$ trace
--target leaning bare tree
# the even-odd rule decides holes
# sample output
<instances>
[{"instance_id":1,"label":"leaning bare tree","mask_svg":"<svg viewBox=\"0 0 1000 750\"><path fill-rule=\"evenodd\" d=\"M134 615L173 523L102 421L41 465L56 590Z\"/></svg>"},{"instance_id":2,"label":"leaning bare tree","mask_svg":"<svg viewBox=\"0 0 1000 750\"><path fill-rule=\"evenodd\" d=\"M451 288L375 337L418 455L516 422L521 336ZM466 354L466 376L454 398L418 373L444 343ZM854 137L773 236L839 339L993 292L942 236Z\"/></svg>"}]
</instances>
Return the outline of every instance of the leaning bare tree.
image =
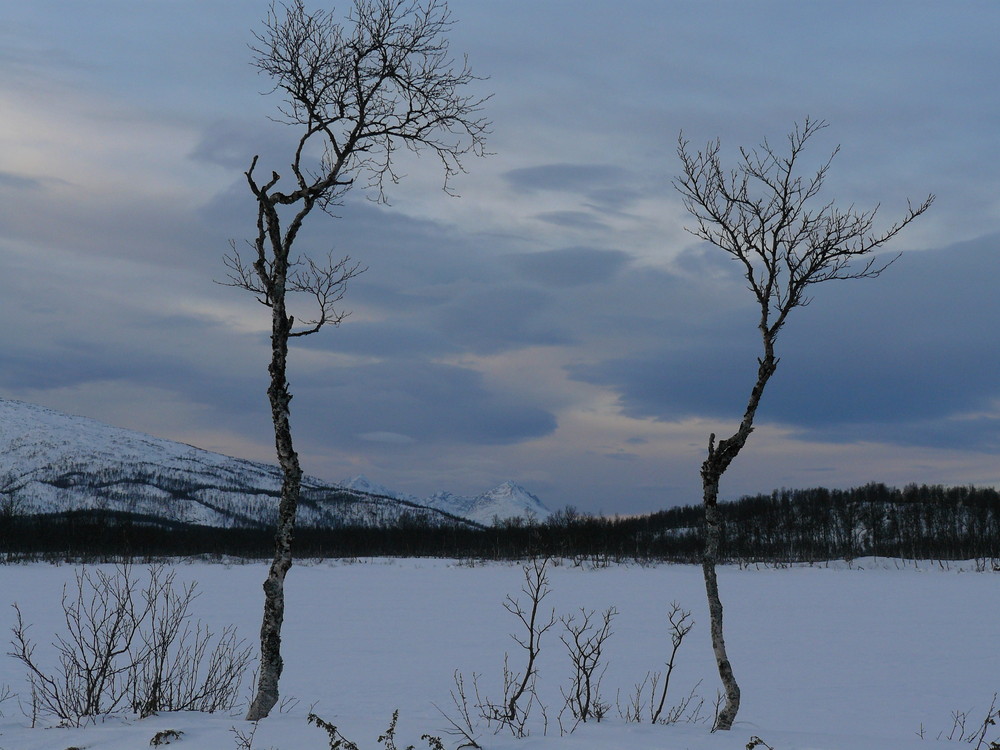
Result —
<instances>
[{"instance_id":1,"label":"leaning bare tree","mask_svg":"<svg viewBox=\"0 0 1000 750\"><path fill-rule=\"evenodd\" d=\"M278 459L283 472L274 558L264 585L265 601L261 635L261 660L257 692L246 718L253 721L267 716L277 701L281 670L280 634L284 613L284 580L292 561L292 543L302 471L293 444L289 416L290 393L286 370L289 340L339 323L345 315L336 305L343 298L347 282L362 270L348 258L318 262L292 250L305 219L317 207L327 212L339 204L348 190L357 185L377 201L385 202L384 184L399 181L392 164L401 145L414 152L430 151L440 159L447 192L450 178L463 170L463 156L482 154L489 123L479 115L485 99L466 93L466 87L476 79L464 62L457 64L450 55L447 34L453 22L443 0L355 0L344 25L326 11L308 12L301 0L272 6L252 48L254 66L271 79L282 98L279 120L297 128L299 134L289 167L289 187L278 189L283 177L276 170L261 179L254 175L260 158L255 155L245 176L257 204L257 236L249 245L247 258L236 247L225 259L231 285L250 291L271 310L272 323L269 397ZM315 316L298 323L285 304L289 293L301 293L314 304Z\"/></svg>"},{"instance_id":2,"label":"leaning bare tree","mask_svg":"<svg viewBox=\"0 0 1000 750\"><path fill-rule=\"evenodd\" d=\"M791 311L809 304L811 287L822 282L877 277L897 258L884 259L873 254L933 204L933 194L917 207L910 204L904 217L881 232L874 231L878 207L868 211L837 208L833 202L815 203L838 147L810 178L799 176L799 161L809 139L828 124L808 118L788 135L788 152L778 152L766 140L757 148L740 150L741 159L734 171L723 170L718 139L693 154L682 135L677 150L684 173L673 182L697 225L689 232L725 251L738 263L759 308L758 326L763 350L743 418L734 434L717 442L714 433L709 437L708 454L701 467L705 532L703 568L710 613L711 637L726 700L716 720L716 729L730 729L739 708L740 694L726 650L723 634L723 612L716 574L720 529L717 502L721 477L744 446L753 428L753 421L765 387L778 365L774 344Z\"/></svg>"}]
</instances>

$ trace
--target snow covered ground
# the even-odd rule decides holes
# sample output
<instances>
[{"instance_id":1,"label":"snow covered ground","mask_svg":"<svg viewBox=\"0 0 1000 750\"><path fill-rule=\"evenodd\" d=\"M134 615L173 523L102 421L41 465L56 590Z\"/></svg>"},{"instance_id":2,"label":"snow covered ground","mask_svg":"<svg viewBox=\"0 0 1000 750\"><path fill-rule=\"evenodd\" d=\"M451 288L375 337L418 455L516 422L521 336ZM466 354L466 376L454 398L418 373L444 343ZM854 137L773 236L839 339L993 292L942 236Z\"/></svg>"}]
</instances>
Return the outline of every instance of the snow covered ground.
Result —
<instances>
[{"instance_id":1,"label":"snow covered ground","mask_svg":"<svg viewBox=\"0 0 1000 750\"><path fill-rule=\"evenodd\" d=\"M551 709L548 735L538 722L526 740L483 733L479 744L490 750L645 750L742 750L755 735L777 750L925 750L966 745L935 739L952 728L952 711L968 711L970 727L984 715L1000 685L1000 650L996 649L1000 614L1000 573L974 571L972 565L863 560L854 563L784 569L725 567L720 572L730 654L743 691L743 706L732 732L711 734L706 723L665 727L624 723L615 710L602 724L590 723L561 738L554 720L571 669L556 628L546 634L542 647L538 692ZM311 708L365 750L375 747L395 708L400 710L397 745L425 748L421 733L442 735L449 750L457 745L435 705L449 712L454 670L480 674L480 687L491 696L499 694L504 651L510 651L512 668L520 667L518 648L509 636L517 622L501 607L505 594L520 595L521 567L507 564L464 565L443 559L303 562L289 572L283 692L297 700L259 725L252 747L259 750L327 750L326 734L305 722ZM680 651L670 693L678 700L700 680L708 717L718 681L711 653L700 570L693 566L614 566L592 570L563 562L550 570L552 592L546 603L562 614L614 605L619 611L608 647L603 693L614 705L618 689L620 703L649 670L661 669L670 647L664 612L673 599L694 612L696 625ZM233 727L249 733L250 726L237 715L165 714L141 720L120 716L83 728L31 728L13 699L0 704L0 747L4 750L139 750L158 732L170 728L184 733L170 744L180 750L226 750L238 747ZM259 625L264 565L177 564L178 581L197 580L201 593L194 613L217 629L231 622L251 641ZM40 657L60 623L60 590L73 576L72 566L28 565L0 566L0 632L6 642L16 601L30 622ZM25 678L18 662L0 658L0 686L23 692Z\"/></svg>"}]
</instances>

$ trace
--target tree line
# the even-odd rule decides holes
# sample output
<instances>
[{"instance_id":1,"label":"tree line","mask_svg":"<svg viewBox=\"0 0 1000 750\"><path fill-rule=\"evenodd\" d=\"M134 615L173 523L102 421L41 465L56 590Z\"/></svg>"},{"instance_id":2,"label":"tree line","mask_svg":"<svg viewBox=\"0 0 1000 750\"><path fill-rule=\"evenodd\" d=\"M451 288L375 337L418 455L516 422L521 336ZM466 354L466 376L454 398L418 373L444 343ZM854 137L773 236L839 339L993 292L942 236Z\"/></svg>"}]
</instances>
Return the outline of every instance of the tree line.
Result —
<instances>
[{"instance_id":1,"label":"tree line","mask_svg":"<svg viewBox=\"0 0 1000 750\"><path fill-rule=\"evenodd\" d=\"M878 556L912 559L947 559L1000 558L1000 492L991 488L911 484L901 489L874 483L851 489L782 489L718 504L720 520L720 559L729 562L787 563ZM640 516L593 516L567 507L542 522L518 518L483 527L472 524L431 522L424 516L404 512L396 524L381 526L346 524L335 527L297 529L295 537L300 556L311 558L398 556L498 560L543 556L590 559L596 561L700 562L703 546L704 508L690 504ZM179 556L225 556L243 559L265 559L273 552L274 526L222 528L190 524L129 512L89 510L24 516L0 514L0 556L6 560L33 559L150 559Z\"/></svg>"}]
</instances>

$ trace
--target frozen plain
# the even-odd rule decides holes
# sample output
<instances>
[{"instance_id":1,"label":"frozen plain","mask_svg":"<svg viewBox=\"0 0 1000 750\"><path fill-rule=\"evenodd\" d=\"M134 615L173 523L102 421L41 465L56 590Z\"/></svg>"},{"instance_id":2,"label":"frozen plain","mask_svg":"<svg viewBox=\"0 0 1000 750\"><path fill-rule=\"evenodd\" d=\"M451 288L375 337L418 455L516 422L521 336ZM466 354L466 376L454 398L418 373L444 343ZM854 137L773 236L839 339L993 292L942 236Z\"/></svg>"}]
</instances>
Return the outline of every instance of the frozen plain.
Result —
<instances>
[{"instance_id":1,"label":"frozen plain","mask_svg":"<svg viewBox=\"0 0 1000 750\"><path fill-rule=\"evenodd\" d=\"M720 569L729 651L744 695L734 730L711 734L707 723L665 727L624 723L614 708L604 723L582 725L572 735L560 736L554 721L571 668L556 627L545 635L540 659L539 694L551 709L547 736L539 720L526 740L491 733L483 727L479 743L488 750L742 750L755 735L777 750L926 750L969 746L937 738L951 730L953 710L968 711L970 726L982 718L1000 684L1000 656L996 638L1000 621L1000 573L974 571L975 563L919 563L868 559L781 569L727 566ZM454 671L478 675L484 694L498 696L505 650L516 670L522 662L511 636L517 622L501 606L507 593L521 597L522 569L514 563L463 564L451 560L302 561L289 572L282 692L298 700L260 724L252 744L255 750L327 750L326 734L305 722L311 708L364 750L375 747L395 708L400 710L397 745L424 748L420 734L441 735L449 750L457 745L435 705L450 713ZM693 611L696 624L681 648L670 688L675 701L703 679L696 691L707 699L703 714L710 717L718 680L711 652L700 568L687 565L583 567L565 561L550 568L551 594L545 603L559 614L614 605L619 612L609 644L602 694L612 703L622 702L649 670L661 669L670 647L665 611L673 600ZM1 750L139 750L159 731L175 728L184 734L170 745L181 750L225 750L238 747L232 729L250 730L239 714L164 714L141 720L118 716L84 728L31 728L12 699L0 705ZM197 580L201 594L193 613L215 629L232 622L253 643L259 623L265 564L176 563L178 581ZM42 654L60 621L60 589L74 577L72 565L0 565L0 629L7 643L15 601L21 606ZM0 659L0 689L24 690L24 674L13 658Z\"/></svg>"}]
</instances>

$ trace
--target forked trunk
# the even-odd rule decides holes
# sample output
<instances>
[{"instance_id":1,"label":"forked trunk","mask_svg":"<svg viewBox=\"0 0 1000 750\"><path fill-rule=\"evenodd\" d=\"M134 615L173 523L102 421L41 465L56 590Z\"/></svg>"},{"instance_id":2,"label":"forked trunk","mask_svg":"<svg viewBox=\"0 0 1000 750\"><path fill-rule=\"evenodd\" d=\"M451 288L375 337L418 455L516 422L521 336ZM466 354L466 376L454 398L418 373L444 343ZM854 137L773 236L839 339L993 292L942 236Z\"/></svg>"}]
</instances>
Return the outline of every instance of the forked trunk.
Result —
<instances>
[{"instance_id":1,"label":"forked trunk","mask_svg":"<svg viewBox=\"0 0 1000 750\"><path fill-rule=\"evenodd\" d=\"M264 611L260 634L261 640L261 657L256 695L247 714L247 720L254 721L267 717L279 698L278 685L283 666L280 648L285 603L284 592L285 577L292 564L292 545L302 473L292 441L289 404L291 399L286 376L286 363L291 321L285 313L284 306L279 304L274 306L272 338L272 359L269 369L271 381L268 393L271 406L278 460L283 472L283 478L275 538L275 553L263 589L265 594Z\"/></svg>"}]
</instances>

